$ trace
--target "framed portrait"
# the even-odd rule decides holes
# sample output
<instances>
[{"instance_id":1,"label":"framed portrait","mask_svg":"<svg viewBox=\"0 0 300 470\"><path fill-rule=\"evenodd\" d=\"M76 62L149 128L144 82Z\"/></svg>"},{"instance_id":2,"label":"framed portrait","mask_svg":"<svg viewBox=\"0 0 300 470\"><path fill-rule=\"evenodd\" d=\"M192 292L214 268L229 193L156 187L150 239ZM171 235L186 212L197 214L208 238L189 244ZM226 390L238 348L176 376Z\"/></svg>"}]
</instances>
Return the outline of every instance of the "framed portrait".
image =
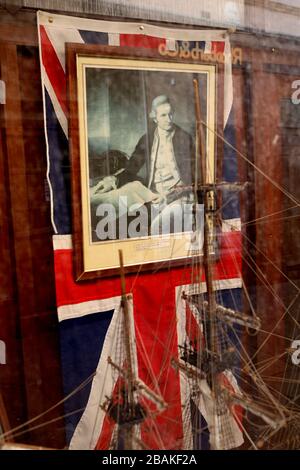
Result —
<instances>
[{"instance_id":1,"label":"framed portrait","mask_svg":"<svg viewBox=\"0 0 300 470\"><path fill-rule=\"evenodd\" d=\"M199 90L202 118L204 125L206 182L213 183L217 174L216 157L221 147L216 136L222 133L222 119L223 115L221 75L216 64L162 57L158 52L135 52L128 48L67 44L69 119L69 133L72 173L73 238L76 280L116 274L119 270L119 250L122 250L126 272L135 272L159 266L182 265L188 258L201 256L201 227L203 223L203 211L196 194L201 170L199 145L196 145L195 82Z\"/></svg>"}]
</instances>

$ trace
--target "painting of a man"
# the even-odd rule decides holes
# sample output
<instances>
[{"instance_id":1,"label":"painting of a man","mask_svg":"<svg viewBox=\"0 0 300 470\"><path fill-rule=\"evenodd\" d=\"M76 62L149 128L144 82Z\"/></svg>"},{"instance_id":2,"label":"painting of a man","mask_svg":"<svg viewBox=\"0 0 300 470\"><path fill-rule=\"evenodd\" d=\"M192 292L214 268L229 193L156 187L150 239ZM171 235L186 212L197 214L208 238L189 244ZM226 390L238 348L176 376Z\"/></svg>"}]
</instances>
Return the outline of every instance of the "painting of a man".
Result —
<instances>
[{"instance_id":1,"label":"painting of a man","mask_svg":"<svg viewBox=\"0 0 300 470\"><path fill-rule=\"evenodd\" d=\"M221 128L215 119L223 113L221 107L216 108L216 91L222 88L222 83L217 87L215 65L184 61L170 61L151 53L151 57L144 58L120 49L121 55L112 56L110 50L94 48L95 54L77 55L77 98L71 125L71 150L74 155L73 190L75 246L82 249L78 256L78 279L83 265L84 277L91 277L94 271L105 271L104 275L116 273L119 268L119 251L123 253L124 265L128 271L149 269L154 265L169 263L179 265L191 257L201 256L202 252L204 218L200 184L202 180L201 167L205 168L205 179L210 185L214 183L216 151L216 136L214 130ZM201 119L205 124L200 146L197 137L197 121L196 110L199 103L201 108Z\"/></svg>"},{"instance_id":2,"label":"painting of a man","mask_svg":"<svg viewBox=\"0 0 300 470\"><path fill-rule=\"evenodd\" d=\"M104 177L91 191L91 202L102 200L100 195L127 185L128 192L134 188L129 182L139 182L152 193L151 203L160 204L159 216L152 223L152 229L154 224L161 224L164 217L170 217L171 212L173 220L180 216L179 212L183 210L183 204L192 203L193 197L192 187L195 177L195 151L193 139L190 134L174 123L174 108L167 95L159 95L153 99L149 116L153 123L139 140L131 156L124 167L112 175Z\"/></svg>"}]
</instances>

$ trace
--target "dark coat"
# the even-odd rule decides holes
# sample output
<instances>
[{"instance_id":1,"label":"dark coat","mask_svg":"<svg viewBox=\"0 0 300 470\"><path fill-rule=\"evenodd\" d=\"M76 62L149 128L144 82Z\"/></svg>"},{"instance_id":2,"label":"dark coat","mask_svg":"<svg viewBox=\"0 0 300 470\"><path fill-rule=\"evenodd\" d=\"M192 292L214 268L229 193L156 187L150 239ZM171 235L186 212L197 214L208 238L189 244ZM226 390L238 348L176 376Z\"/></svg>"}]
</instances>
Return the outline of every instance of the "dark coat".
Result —
<instances>
[{"instance_id":1,"label":"dark coat","mask_svg":"<svg viewBox=\"0 0 300 470\"><path fill-rule=\"evenodd\" d=\"M142 136L138 142L134 151L126 166L125 171L118 176L118 185L119 187L129 182L137 180L141 181L146 186L148 186L150 174L151 153L154 137L155 128L152 131ZM185 131L174 124L175 133L173 139L173 147L176 160L181 179L184 185L190 185L194 182L195 168L195 149L192 137Z\"/></svg>"}]
</instances>

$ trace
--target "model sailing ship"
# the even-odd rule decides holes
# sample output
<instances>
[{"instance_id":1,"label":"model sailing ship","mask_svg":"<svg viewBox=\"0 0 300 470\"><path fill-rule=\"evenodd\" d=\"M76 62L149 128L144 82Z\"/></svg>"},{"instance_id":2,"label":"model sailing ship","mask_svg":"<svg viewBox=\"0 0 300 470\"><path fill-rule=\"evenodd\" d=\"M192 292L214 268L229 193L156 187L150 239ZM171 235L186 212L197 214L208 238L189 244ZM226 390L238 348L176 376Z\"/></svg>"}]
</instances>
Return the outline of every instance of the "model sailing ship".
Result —
<instances>
[{"instance_id":1,"label":"model sailing ship","mask_svg":"<svg viewBox=\"0 0 300 470\"><path fill-rule=\"evenodd\" d=\"M278 447L278 437L292 423L296 423L299 415L294 407L283 404L268 388L255 365L252 361L242 343L246 331L254 334L260 330L261 324L259 317L254 313L250 315L224 306L219 302L213 274L216 257L218 210L216 206L217 192L222 190L239 191L246 186L233 183L207 184L204 126L201 115L198 81L194 80L197 126L197 145L201 166L201 180L194 189L196 202L204 205L203 266L207 293L190 295L182 291L182 299L197 321L198 333L188 337L179 345L178 356L172 358L172 366L181 375L181 384L189 390L189 396L206 421L210 436L210 449L248 448L256 449ZM113 394L107 397L101 407L109 418L116 425L117 431L111 443L111 448L124 449L140 449L147 448L141 439L139 428L149 417L152 419L168 407L158 389L154 391L137 378L137 368L134 364L132 327L129 310L130 299L126 294L125 280L122 253L120 254L121 278L122 282L123 340L126 354L122 364L116 364L108 357L109 364L121 376L121 382ZM184 448L202 448L201 423L198 416L193 423L188 436L188 425L185 430ZM233 332L235 336L234 342L229 334ZM239 384L234 376L240 376Z\"/></svg>"},{"instance_id":2,"label":"model sailing ship","mask_svg":"<svg viewBox=\"0 0 300 470\"><path fill-rule=\"evenodd\" d=\"M206 165L205 124L202 119L201 114L198 83L195 79L194 85L197 132L197 146L201 165L200 182L194 189L195 201L204 206L203 256L201 261L206 285L205 292L201 293L200 285L197 292L193 293L182 291L180 301L184 302L196 321L196 329L189 335L183 333L178 346L178 354L171 359L173 369L179 374L181 386L187 393L188 401L182 403L182 416L185 417L185 407L194 410L188 415L193 423L184 423L184 437L178 448L193 449L203 448L203 425L200 414L204 417L208 428L210 449L249 448L253 449L274 448L298 448L297 442L291 442L290 436L294 433L299 435L298 424L300 413L295 403L284 400L267 386L260 372L262 368L257 366L244 345L246 335L258 333L261 328L260 318L254 311L249 315L235 309L226 307L220 302L214 277L217 247L217 228L219 223L217 202L220 198L216 195L223 190L238 191L243 189L245 185L226 183L207 184ZM134 329L130 295L126 294L126 285L122 255L120 251L120 262L122 293L120 311L122 316L119 337L116 341L119 360L117 361L109 355L106 358L107 364L118 378L112 394L104 395L98 405L108 422L114 425L113 435L108 444L109 449L140 449L149 448L142 438L141 427L148 422L153 422L163 414L170 404L165 402L159 387L146 385L139 377L135 349ZM3 435L8 438L12 435L8 432ZM267 361L263 366L268 367ZM149 427L151 433L153 428Z\"/></svg>"}]
</instances>

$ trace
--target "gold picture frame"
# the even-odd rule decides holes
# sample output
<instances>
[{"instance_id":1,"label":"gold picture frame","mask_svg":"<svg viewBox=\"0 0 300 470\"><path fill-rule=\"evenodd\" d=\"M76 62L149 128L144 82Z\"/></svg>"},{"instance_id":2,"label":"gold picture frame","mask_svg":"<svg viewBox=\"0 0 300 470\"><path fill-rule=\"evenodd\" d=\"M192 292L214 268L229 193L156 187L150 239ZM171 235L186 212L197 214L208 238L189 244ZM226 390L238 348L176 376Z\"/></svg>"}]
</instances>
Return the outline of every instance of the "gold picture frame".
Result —
<instances>
[{"instance_id":1,"label":"gold picture frame","mask_svg":"<svg viewBox=\"0 0 300 470\"><path fill-rule=\"evenodd\" d=\"M95 216L100 210L92 211L94 201L103 200L109 204L119 189L115 182L121 179L125 180L128 162L133 156L143 135L148 141L148 122L152 104L160 96L166 96L175 108L175 115L171 122L175 133L180 129L195 140L195 106L193 96L193 78L197 78L200 84L203 115L206 126L207 183L214 183L217 170L215 163L220 147L216 138L216 133L222 133L222 77L218 65L166 58L153 51L135 52L128 48L67 44L69 119L69 133L72 173L73 242L76 280L115 275L119 270L119 250L122 250L126 273L151 269L155 266L182 265L188 258L201 255L198 249L190 250L193 235L191 231L180 231L158 234L140 232L139 236L129 237L126 230L126 237L120 235L122 229L112 230L112 238L103 239ZM148 197L147 184L140 186L138 182L130 192L130 196L142 188L142 198ZM112 187L102 197L103 179L112 176ZM154 140L147 151L147 158L151 160ZM187 157L186 166L195 155ZM117 166L112 169L112 163L117 159ZM118 220L121 221L121 210L119 206ZM127 180L132 183L132 175Z\"/></svg>"}]
</instances>

